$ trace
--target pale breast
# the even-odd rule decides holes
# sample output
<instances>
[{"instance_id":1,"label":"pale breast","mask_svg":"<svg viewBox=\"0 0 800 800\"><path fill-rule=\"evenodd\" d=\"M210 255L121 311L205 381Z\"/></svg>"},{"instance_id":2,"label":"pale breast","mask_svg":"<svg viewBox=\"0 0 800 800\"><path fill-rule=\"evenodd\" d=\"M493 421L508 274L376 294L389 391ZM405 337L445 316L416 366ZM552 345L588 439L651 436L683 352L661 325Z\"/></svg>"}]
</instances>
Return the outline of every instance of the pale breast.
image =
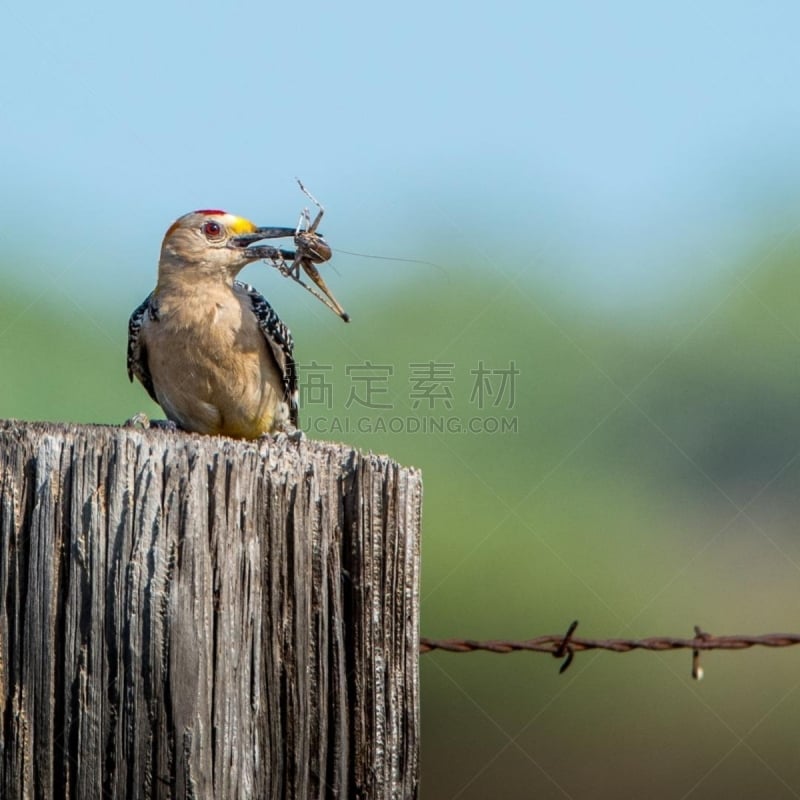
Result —
<instances>
[{"instance_id":1,"label":"pale breast","mask_svg":"<svg viewBox=\"0 0 800 800\"><path fill-rule=\"evenodd\" d=\"M142 330L156 394L168 417L185 429L197 432L253 438L274 429L277 408L283 396L282 381L275 361L246 299L238 296L228 287L213 286L203 292L197 291L190 297L158 297L158 320L149 322Z\"/></svg>"}]
</instances>

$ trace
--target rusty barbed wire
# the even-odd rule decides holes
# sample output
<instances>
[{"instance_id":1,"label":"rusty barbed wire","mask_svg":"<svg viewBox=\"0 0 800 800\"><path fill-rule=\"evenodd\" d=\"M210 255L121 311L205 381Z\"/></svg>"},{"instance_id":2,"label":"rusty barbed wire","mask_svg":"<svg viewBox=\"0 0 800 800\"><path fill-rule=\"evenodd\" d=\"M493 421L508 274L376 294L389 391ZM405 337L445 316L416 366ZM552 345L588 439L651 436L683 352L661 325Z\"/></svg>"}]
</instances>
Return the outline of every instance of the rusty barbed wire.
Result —
<instances>
[{"instance_id":1,"label":"rusty barbed wire","mask_svg":"<svg viewBox=\"0 0 800 800\"><path fill-rule=\"evenodd\" d=\"M699 680L703 677L703 669L700 663L701 651L718 650L740 650L758 646L774 648L791 646L800 644L800 634L778 633L758 635L737 635L715 636L695 626L695 635L691 638L666 637L592 639L573 636L579 621L574 621L569 627L566 634L541 636L525 640L489 640L420 638L419 651L422 654L438 650L453 653L486 652L501 654L516 652L535 652L548 653L558 659L564 659L559 672L563 673L571 664L576 653L589 650L604 650L617 653L627 653L635 650L662 651L688 649L692 650L692 677Z\"/></svg>"}]
</instances>

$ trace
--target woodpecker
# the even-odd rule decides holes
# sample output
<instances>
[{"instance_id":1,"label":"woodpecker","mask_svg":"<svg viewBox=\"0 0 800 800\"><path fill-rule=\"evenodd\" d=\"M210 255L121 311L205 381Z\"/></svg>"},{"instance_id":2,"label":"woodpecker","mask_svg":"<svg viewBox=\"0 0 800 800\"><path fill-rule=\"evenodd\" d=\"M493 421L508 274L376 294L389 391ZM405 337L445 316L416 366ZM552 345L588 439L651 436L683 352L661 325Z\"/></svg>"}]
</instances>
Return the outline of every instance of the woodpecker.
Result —
<instances>
[{"instance_id":1,"label":"woodpecker","mask_svg":"<svg viewBox=\"0 0 800 800\"><path fill-rule=\"evenodd\" d=\"M162 243L156 288L134 311L129 322L127 365L130 381L135 376L176 426L186 431L251 439L270 433L295 430L298 423L297 374L291 333L264 297L252 287L235 279L242 268L254 261L295 255L272 247L250 246L265 239L295 235L295 228L259 228L247 220L220 210L202 210L183 215L168 229Z\"/></svg>"}]
</instances>

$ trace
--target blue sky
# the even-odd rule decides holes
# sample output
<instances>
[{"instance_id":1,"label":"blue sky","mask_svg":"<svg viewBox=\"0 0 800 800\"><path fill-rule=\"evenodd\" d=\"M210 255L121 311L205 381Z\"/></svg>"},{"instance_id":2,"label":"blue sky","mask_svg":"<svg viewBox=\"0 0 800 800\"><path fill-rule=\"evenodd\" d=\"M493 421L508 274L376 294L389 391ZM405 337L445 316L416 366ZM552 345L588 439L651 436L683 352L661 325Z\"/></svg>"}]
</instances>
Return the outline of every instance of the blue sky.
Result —
<instances>
[{"instance_id":1,"label":"blue sky","mask_svg":"<svg viewBox=\"0 0 800 800\"><path fill-rule=\"evenodd\" d=\"M292 180L298 174L329 208L324 231L335 248L433 259L455 272L463 258L511 263L510 269L549 279L553 273L594 295L648 296L686 277L691 264L717 270L753 236L779 238L800 223L798 135L800 130L799 49L800 7L790 3L589 3L402 4L158 4L116 5L79 2L4 8L0 52L0 211L0 246L17 258L0 266L17 282L82 281L99 297L114 291L132 299L151 288L161 235L173 218L197 207L222 207L263 224L293 224L304 201ZM337 256L336 292L340 297L399 275L421 275L425 268L355 260Z\"/></svg>"}]
</instances>

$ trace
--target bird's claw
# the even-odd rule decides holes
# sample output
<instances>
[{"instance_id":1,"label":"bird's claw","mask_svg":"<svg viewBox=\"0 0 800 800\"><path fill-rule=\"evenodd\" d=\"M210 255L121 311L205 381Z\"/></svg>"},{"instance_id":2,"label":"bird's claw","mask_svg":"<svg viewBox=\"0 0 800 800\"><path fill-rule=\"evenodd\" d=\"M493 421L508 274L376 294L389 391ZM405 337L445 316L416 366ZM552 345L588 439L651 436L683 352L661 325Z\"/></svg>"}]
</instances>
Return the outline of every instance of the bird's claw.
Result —
<instances>
[{"instance_id":1,"label":"bird's claw","mask_svg":"<svg viewBox=\"0 0 800 800\"><path fill-rule=\"evenodd\" d=\"M282 430L275 433L268 433L262 434L259 438L262 440L273 440L277 442L289 441L290 442L299 443L306 440L306 436L303 430L297 428L293 428L288 430Z\"/></svg>"},{"instance_id":2,"label":"bird's claw","mask_svg":"<svg viewBox=\"0 0 800 800\"><path fill-rule=\"evenodd\" d=\"M124 422L122 427L127 427L141 429L147 429L150 425L150 421L147 415L143 412L139 412Z\"/></svg>"},{"instance_id":3,"label":"bird's claw","mask_svg":"<svg viewBox=\"0 0 800 800\"><path fill-rule=\"evenodd\" d=\"M165 420L151 420L150 425L151 429L155 429L170 432L176 432L180 430L177 424L171 420L163 419Z\"/></svg>"},{"instance_id":4,"label":"bird's claw","mask_svg":"<svg viewBox=\"0 0 800 800\"><path fill-rule=\"evenodd\" d=\"M143 412L139 412L124 422L122 427L129 427L144 430L152 429L170 432L176 432L179 428L173 420L150 420L148 416Z\"/></svg>"}]
</instances>

